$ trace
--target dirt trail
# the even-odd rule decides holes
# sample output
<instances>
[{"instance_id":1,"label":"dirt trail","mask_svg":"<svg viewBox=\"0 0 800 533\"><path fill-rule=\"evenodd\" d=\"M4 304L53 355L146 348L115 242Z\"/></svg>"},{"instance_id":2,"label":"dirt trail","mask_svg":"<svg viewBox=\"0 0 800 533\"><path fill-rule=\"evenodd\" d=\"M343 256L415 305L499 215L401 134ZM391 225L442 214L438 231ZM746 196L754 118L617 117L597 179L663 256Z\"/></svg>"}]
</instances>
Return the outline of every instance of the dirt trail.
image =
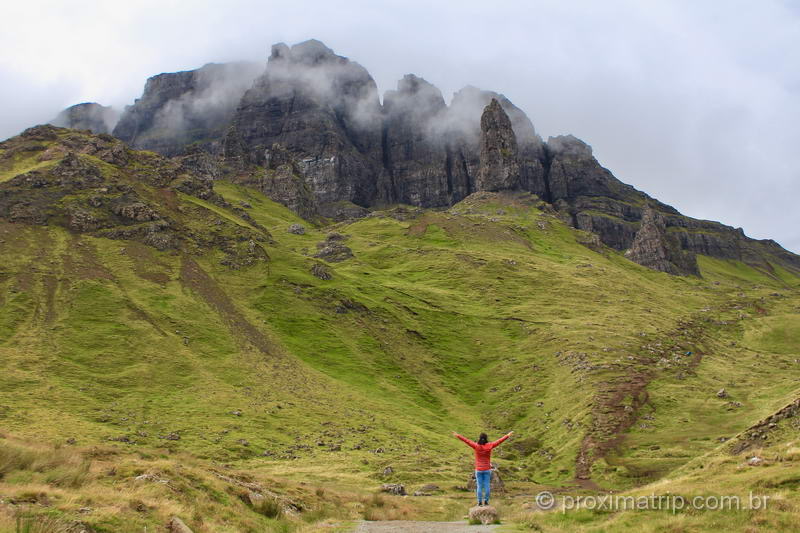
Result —
<instances>
[{"instance_id":1,"label":"dirt trail","mask_svg":"<svg viewBox=\"0 0 800 533\"><path fill-rule=\"evenodd\" d=\"M494 525L468 525L464 521L456 522L435 522L413 521L364 521L359 523L353 533L483 533L495 531L498 526Z\"/></svg>"},{"instance_id":2,"label":"dirt trail","mask_svg":"<svg viewBox=\"0 0 800 533\"><path fill-rule=\"evenodd\" d=\"M768 312L752 300L745 299L741 296L736 298L729 298L679 321L674 329L646 340L631 353L647 354L633 356L632 362L617 375L598 383L593 402L591 425L582 442L576 461L576 481L581 487L593 490L602 490L599 486L591 480L591 468L594 461L607 455L622 445L628 431L639 419L641 407L649 401L647 388L654 377L665 372L656 368L656 360L653 355L668 357L671 353L687 350L694 355L683 367L683 371L690 372L700 365L705 353L704 344L709 335L708 322L716 323L711 318L713 312L717 314L753 305L760 316Z\"/></svg>"}]
</instances>

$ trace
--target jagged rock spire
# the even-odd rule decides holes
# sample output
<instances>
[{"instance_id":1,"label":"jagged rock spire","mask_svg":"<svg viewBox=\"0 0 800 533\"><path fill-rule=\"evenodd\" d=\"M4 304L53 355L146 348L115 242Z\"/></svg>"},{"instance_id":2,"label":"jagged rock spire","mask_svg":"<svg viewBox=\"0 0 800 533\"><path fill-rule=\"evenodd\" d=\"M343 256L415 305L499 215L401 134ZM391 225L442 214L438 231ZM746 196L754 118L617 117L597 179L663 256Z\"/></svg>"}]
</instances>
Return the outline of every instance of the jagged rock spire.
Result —
<instances>
[{"instance_id":1,"label":"jagged rock spire","mask_svg":"<svg viewBox=\"0 0 800 533\"><path fill-rule=\"evenodd\" d=\"M493 98L484 110L481 119L480 156L480 166L476 182L476 189L480 191L495 191L515 189L519 187L520 173L517 142L509 117L503 109L497 99Z\"/></svg>"}]
</instances>

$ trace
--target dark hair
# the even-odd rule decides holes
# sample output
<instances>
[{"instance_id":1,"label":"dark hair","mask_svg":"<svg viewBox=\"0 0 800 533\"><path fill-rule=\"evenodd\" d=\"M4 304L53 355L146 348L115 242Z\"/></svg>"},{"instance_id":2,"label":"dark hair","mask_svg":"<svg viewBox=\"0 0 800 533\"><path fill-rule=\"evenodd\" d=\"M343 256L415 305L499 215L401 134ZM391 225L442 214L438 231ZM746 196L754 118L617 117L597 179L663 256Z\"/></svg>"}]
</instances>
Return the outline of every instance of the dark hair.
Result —
<instances>
[{"instance_id":1,"label":"dark hair","mask_svg":"<svg viewBox=\"0 0 800 533\"><path fill-rule=\"evenodd\" d=\"M479 436L478 440L478 444L479 444L483 445L488 443L488 435L487 437L486 433L481 433Z\"/></svg>"}]
</instances>

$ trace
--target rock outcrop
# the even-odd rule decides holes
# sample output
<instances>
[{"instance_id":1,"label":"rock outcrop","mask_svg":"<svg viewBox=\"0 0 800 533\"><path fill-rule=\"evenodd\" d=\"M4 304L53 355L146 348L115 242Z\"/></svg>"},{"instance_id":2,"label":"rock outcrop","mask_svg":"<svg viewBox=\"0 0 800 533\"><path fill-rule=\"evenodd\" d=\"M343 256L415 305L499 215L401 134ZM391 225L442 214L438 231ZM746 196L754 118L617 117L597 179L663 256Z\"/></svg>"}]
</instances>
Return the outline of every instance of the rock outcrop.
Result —
<instances>
[{"instance_id":1,"label":"rock outcrop","mask_svg":"<svg viewBox=\"0 0 800 533\"><path fill-rule=\"evenodd\" d=\"M409 74L399 81L396 90L385 92L384 100L383 162L387 171L383 182L380 186L380 197L387 203L400 203L428 207L449 205L455 197L463 197L468 187L466 175L454 168L446 139L435 130L435 125L444 119L447 107L440 91L422 78Z\"/></svg>"},{"instance_id":2,"label":"rock outcrop","mask_svg":"<svg viewBox=\"0 0 800 533\"><path fill-rule=\"evenodd\" d=\"M272 199L284 205L305 219L313 221L319 217L319 208L316 198L303 177L294 160L284 147L275 143L270 149L264 151L265 158L263 171L246 174L244 178L240 179L240 183L255 187Z\"/></svg>"},{"instance_id":3,"label":"rock outcrop","mask_svg":"<svg viewBox=\"0 0 800 533\"><path fill-rule=\"evenodd\" d=\"M476 190L493 192L518 189L520 185L520 169L517 157L518 148L515 134L508 116L496 99L492 99L483 111L481 119L480 154L480 165L476 182Z\"/></svg>"},{"instance_id":4,"label":"rock outcrop","mask_svg":"<svg viewBox=\"0 0 800 533\"><path fill-rule=\"evenodd\" d=\"M97 134L106 134L111 132L119 117L119 113L111 107L101 105L97 103L80 103L67 108L61 112L50 123L55 126L81 130L87 130Z\"/></svg>"},{"instance_id":5,"label":"rock outcrop","mask_svg":"<svg viewBox=\"0 0 800 533\"><path fill-rule=\"evenodd\" d=\"M318 41L312 40L291 47L281 44L273 46L266 71L244 95L235 116L231 130L225 140L225 156L246 163L264 166L272 145L279 144L291 153L304 180L320 205L346 201L364 207L375 202L377 181L382 171L382 113L375 82L362 66L338 55Z\"/></svg>"},{"instance_id":6,"label":"rock outcrop","mask_svg":"<svg viewBox=\"0 0 800 533\"><path fill-rule=\"evenodd\" d=\"M394 495L403 496L407 494L405 488L402 484L383 484L381 487L381 492L388 493Z\"/></svg>"},{"instance_id":7,"label":"rock outcrop","mask_svg":"<svg viewBox=\"0 0 800 533\"><path fill-rule=\"evenodd\" d=\"M471 181L469 193L476 191L474 181L480 165L480 137L482 113L494 98L509 117L516 139L518 148L518 160L520 167L520 188L546 198L545 168L546 156L544 143L535 130L533 124L525 113L504 96L494 92L468 86L455 93L444 123L439 127L445 131L458 164L462 165Z\"/></svg>"},{"instance_id":8,"label":"rock outcrop","mask_svg":"<svg viewBox=\"0 0 800 533\"><path fill-rule=\"evenodd\" d=\"M549 194L548 201L554 202L560 199L574 199L583 196L594 197L598 196L613 198L626 199L636 195L637 191L633 188L620 182L606 169L599 165L593 155L591 146L571 135L550 137L547 142L546 148L548 156L548 182Z\"/></svg>"},{"instance_id":9,"label":"rock outcrop","mask_svg":"<svg viewBox=\"0 0 800 533\"><path fill-rule=\"evenodd\" d=\"M639 231L637 232L631 247L624 255L631 260L652 269L676 275L699 275L699 271L694 253L682 250L676 237L667 232L664 219L658 212L648 206L644 211Z\"/></svg>"},{"instance_id":10,"label":"rock outcrop","mask_svg":"<svg viewBox=\"0 0 800 533\"><path fill-rule=\"evenodd\" d=\"M170 533L193 533L191 529L177 516L173 516L168 523L167 528Z\"/></svg>"}]
</instances>

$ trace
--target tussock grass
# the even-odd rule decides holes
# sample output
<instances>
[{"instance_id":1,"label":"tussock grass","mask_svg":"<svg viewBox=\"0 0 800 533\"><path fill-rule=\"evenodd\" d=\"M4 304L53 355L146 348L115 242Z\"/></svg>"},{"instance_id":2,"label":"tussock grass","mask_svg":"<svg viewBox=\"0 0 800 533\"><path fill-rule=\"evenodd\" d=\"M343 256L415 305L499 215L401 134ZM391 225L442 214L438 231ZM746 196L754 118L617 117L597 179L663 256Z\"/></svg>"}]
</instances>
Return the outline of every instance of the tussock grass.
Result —
<instances>
[{"instance_id":1,"label":"tussock grass","mask_svg":"<svg viewBox=\"0 0 800 533\"><path fill-rule=\"evenodd\" d=\"M30 515L20 511L13 516L7 516L0 512L0 532L5 533L74 533L78 530L68 522L58 518L38 515Z\"/></svg>"},{"instance_id":2,"label":"tussock grass","mask_svg":"<svg viewBox=\"0 0 800 533\"><path fill-rule=\"evenodd\" d=\"M71 449L56 445L51 446L32 444L14 439L2 438L0 442L0 480L6 479L22 473L30 473L45 483L55 486L71 488L80 487L85 482L89 472L89 461L79 453Z\"/></svg>"}]
</instances>

